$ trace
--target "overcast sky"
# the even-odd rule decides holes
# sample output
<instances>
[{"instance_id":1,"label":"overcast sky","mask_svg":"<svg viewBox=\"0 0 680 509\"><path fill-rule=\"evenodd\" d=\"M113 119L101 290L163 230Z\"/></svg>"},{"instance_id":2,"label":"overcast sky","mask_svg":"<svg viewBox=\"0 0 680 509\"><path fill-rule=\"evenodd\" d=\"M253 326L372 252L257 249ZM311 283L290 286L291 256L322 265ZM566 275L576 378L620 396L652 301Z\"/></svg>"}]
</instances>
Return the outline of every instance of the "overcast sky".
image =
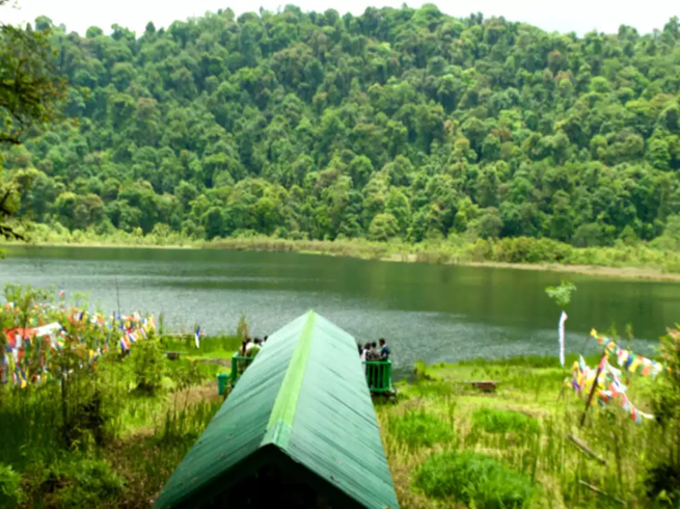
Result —
<instances>
[{"instance_id":1,"label":"overcast sky","mask_svg":"<svg viewBox=\"0 0 680 509\"><path fill-rule=\"evenodd\" d=\"M267 10L275 11L289 3L299 6L303 11L323 11L331 7L343 14L348 11L357 15L362 13L367 6L381 7L385 6L400 7L404 0L300 0L294 1L268 0L231 2L227 0L18 0L19 10L6 7L0 7L0 21L14 23L33 21L38 15L46 15L56 24L65 24L68 30L83 34L89 26L98 26L108 33L111 25L116 23L141 34L148 21L153 21L157 28L166 27L174 21L202 15L207 11L230 7L237 15L250 10L257 11L260 5ZM499 15L509 20L527 22L548 31L575 32L581 35L594 29L610 33L616 32L621 24L634 26L643 34L655 28L661 29L671 16L680 16L680 0L648 0L644 1L622 0L571 0L555 2L544 0L450 0L445 2L434 2L443 12L456 16L466 16L473 12L481 12L486 16ZM427 1L406 2L412 7L418 7Z\"/></svg>"}]
</instances>

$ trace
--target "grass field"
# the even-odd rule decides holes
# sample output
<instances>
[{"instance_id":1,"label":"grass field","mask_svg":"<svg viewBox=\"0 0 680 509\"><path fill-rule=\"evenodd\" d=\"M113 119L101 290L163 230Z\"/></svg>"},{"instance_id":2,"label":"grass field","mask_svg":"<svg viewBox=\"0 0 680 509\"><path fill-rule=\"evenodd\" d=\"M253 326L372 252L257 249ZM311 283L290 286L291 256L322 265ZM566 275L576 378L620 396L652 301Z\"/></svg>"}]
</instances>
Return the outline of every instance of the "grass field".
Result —
<instances>
[{"instance_id":1,"label":"grass field","mask_svg":"<svg viewBox=\"0 0 680 509\"><path fill-rule=\"evenodd\" d=\"M461 365L420 366L420 378L412 384L399 384L399 404L377 407L385 448L400 503L407 508L464 507L496 508L507 507L676 507L669 494L673 489L669 482L667 493L652 499L649 492L654 480L650 474L658 459L673 453L677 439L676 430L662 428L650 420L637 425L616 404L602 410L596 405L590 411L584 427L578 425L584 410L584 401L576 397L571 388L561 389L565 375L561 368L548 368L544 359L516 359L507 361L479 361ZM644 410L654 392L653 381L641 378L631 382L629 397ZM501 381L498 390L490 394L481 393L465 382L489 379ZM575 444L570 435L587 445L590 453Z\"/></svg>"},{"instance_id":2,"label":"grass field","mask_svg":"<svg viewBox=\"0 0 680 509\"><path fill-rule=\"evenodd\" d=\"M562 507L675 507L671 487L653 500L649 494L651 484L674 481L649 477L659 459L671 453L678 437L649 420L637 425L618 408L591 408L585 427L578 425L585 404L569 388L562 390L565 372L551 359L527 357L494 361L475 360L453 365L427 366L419 362L415 381L398 383L398 403L375 403L385 450L402 509L471 507L475 508ZM0 392L0 507L102 507L149 508L166 480L206 426L223 401L217 395L216 374L229 371L229 359L239 344L237 338L205 338L197 351L190 338L162 340L163 350L185 352L178 361L162 360L162 374L157 390L150 394L135 387L135 362L103 362L95 380L89 380L83 391L82 401L89 403L90 385L107 388L101 394L100 425L80 421L72 438L62 436L58 386ZM654 383L640 377L630 383L630 397L645 411L654 391ZM481 393L467 382L491 379L501 382L496 393ZM573 435L591 448L588 454L568 437Z\"/></svg>"}]
</instances>

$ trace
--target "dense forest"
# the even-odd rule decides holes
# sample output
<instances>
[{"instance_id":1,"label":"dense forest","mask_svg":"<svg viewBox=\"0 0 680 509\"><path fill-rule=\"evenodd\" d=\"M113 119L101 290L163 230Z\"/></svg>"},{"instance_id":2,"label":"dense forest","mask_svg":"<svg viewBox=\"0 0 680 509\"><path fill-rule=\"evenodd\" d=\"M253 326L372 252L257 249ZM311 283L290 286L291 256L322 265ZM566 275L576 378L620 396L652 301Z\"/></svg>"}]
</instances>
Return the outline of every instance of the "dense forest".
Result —
<instances>
[{"instance_id":1,"label":"dense forest","mask_svg":"<svg viewBox=\"0 0 680 509\"><path fill-rule=\"evenodd\" d=\"M458 235L474 237L546 237L584 247L657 238L670 217L680 214L680 21L673 17L662 30L644 36L623 25L616 34L550 34L526 24L475 15L460 20L443 14L433 4L417 9L368 9L359 17L333 11L305 13L291 5L277 13L262 11L237 17L229 9L157 30L151 22L140 35L114 24L111 36L92 26L83 37L39 17L33 30L50 33L58 69L69 82L62 123L46 132L31 131L23 144L2 151L5 174L33 181L32 189L22 197L21 214L41 223L106 234L116 230L161 235L177 232L196 239L263 234L289 238L329 239L363 237L378 241L397 237L413 242Z\"/></svg>"}]
</instances>

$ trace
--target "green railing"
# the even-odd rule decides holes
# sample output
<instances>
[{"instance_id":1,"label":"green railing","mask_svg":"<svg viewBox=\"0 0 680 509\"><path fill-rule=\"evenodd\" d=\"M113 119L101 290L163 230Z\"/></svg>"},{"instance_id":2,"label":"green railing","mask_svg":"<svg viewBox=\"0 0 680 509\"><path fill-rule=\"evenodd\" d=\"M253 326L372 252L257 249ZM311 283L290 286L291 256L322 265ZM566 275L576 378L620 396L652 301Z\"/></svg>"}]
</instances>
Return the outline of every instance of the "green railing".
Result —
<instances>
[{"instance_id":1,"label":"green railing","mask_svg":"<svg viewBox=\"0 0 680 509\"><path fill-rule=\"evenodd\" d=\"M368 361L362 362L365 370L367 384L371 393L387 393L392 391L392 368L391 361ZM245 357L237 356L232 358L230 380L232 389L241 376L254 359L254 357Z\"/></svg>"},{"instance_id":2,"label":"green railing","mask_svg":"<svg viewBox=\"0 0 680 509\"><path fill-rule=\"evenodd\" d=\"M391 392L392 388L392 368L391 361L387 360L388 361L367 361L363 362L365 370L367 383L370 391L373 393L384 393Z\"/></svg>"},{"instance_id":3,"label":"green railing","mask_svg":"<svg viewBox=\"0 0 680 509\"><path fill-rule=\"evenodd\" d=\"M233 388L238 380L244 372L247 367L251 364L255 357L246 357L236 356L232 357L231 366L231 372L230 376L231 386Z\"/></svg>"}]
</instances>

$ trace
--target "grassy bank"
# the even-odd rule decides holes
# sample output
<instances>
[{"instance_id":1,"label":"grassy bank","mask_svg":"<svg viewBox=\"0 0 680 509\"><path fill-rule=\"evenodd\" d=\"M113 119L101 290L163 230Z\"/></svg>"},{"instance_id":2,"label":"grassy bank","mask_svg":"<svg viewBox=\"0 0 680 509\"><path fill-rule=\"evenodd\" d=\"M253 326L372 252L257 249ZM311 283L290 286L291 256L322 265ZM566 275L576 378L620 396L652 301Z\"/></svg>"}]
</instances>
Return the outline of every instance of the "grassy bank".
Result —
<instances>
[{"instance_id":1,"label":"grassy bank","mask_svg":"<svg viewBox=\"0 0 680 509\"><path fill-rule=\"evenodd\" d=\"M665 507L664 503L650 496L651 487L667 481L668 492L672 491L672 480L660 481L651 474L657 459L668 457L676 432L648 421L636 425L620 408L591 408L584 427L578 426L585 404L568 388L562 392L563 371L540 359L503 361L479 361L456 365L420 366L420 378L411 385L400 384L399 404L378 406L378 414L388 460L402 507L416 509L465 506L483 508L518 507ZM630 396L641 409L648 406L654 391L650 380L638 379L631 384ZM481 393L465 382L488 379L500 380L499 390L491 394ZM571 440L572 435L587 445L600 460L588 454Z\"/></svg>"},{"instance_id":2,"label":"grassy bank","mask_svg":"<svg viewBox=\"0 0 680 509\"><path fill-rule=\"evenodd\" d=\"M650 420L636 425L619 409L592 408L583 429L578 424L584 405L569 389L561 390L565 374L552 358L518 358L494 361L474 360L452 365L416 365L417 377L412 383L398 382L399 402L376 405L385 451L402 509L432 509L444 507L508 508L525 507L651 507L650 473L656 459L666 457L675 436ZM90 507L149 508L167 478L202 432L222 402L216 392L215 374L228 371L228 360L238 342L236 338L205 338L197 351L189 339L162 339L163 351L187 351L178 361L163 360L161 386L154 394L139 390L132 362L104 358L94 384L105 389L101 409L101 429L83 422L68 445L63 439L57 385L23 390L4 390L0 396L0 425L4 434L0 446L0 495L5 489L4 507ZM646 409L654 392L651 381L640 378L631 383L630 396L640 408ZM467 382L490 379L501 381L496 393L479 393ZM571 433L587 444L606 465L588 455L568 438Z\"/></svg>"},{"instance_id":3,"label":"grassy bank","mask_svg":"<svg viewBox=\"0 0 680 509\"><path fill-rule=\"evenodd\" d=\"M134 234L118 231L108 235L99 235L91 231L53 230L44 225L35 225L29 235L33 245L121 247L214 249L313 253L317 254L389 261L491 266L503 268L517 268L529 270L546 270L606 276L663 280L680 280L680 251L672 248L668 242L626 244L621 242L612 247L576 248L567 244L547 239L521 238L489 239L474 239L455 237L443 240L412 244L397 240L389 242L371 242L364 239L312 240L297 240L267 237L240 237L208 241L191 239L175 233L163 236Z\"/></svg>"}]
</instances>

